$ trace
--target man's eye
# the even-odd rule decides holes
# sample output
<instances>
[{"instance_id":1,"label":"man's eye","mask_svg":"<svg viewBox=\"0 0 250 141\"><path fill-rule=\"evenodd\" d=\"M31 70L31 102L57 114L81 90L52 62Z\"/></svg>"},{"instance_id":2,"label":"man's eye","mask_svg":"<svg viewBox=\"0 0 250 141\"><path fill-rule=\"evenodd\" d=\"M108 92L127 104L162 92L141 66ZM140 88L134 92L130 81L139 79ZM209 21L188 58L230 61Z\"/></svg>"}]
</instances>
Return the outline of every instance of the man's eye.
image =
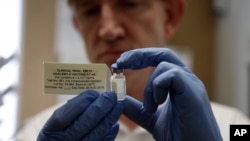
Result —
<instances>
[{"instance_id":1,"label":"man's eye","mask_svg":"<svg viewBox=\"0 0 250 141\"><path fill-rule=\"evenodd\" d=\"M125 5L127 7L133 8L137 6L138 4L139 3L131 2L126 2Z\"/></svg>"},{"instance_id":2,"label":"man's eye","mask_svg":"<svg viewBox=\"0 0 250 141\"><path fill-rule=\"evenodd\" d=\"M93 7L87 9L83 11L84 16L93 16L99 14L100 10L101 9L97 6Z\"/></svg>"},{"instance_id":3,"label":"man's eye","mask_svg":"<svg viewBox=\"0 0 250 141\"><path fill-rule=\"evenodd\" d=\"M121 3L121 6L125 8L135 8L139 6L140 4L140 3L132 1L125 1Z\"/></svg>"}]
</instances>

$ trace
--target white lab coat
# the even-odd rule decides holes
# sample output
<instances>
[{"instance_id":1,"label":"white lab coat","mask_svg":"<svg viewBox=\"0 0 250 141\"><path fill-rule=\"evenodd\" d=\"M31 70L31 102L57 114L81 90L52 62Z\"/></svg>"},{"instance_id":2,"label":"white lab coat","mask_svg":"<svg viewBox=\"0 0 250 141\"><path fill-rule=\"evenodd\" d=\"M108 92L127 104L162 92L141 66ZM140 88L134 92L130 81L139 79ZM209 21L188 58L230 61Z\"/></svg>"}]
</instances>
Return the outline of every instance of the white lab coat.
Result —
<instances>
[{"instance_id":1,"label":"white lab coat","mask_svg":"<svg viewBox=\"0 0 250 141\"><path fill-rule=\"evenodd\" d=\"M237 109L219 104L215 103L211 103L213 111L217 121L224 141L229 141L229 125L232 124L250 124L250 120L239 111ZM16 141L35 141L40 130L47 120L51 115L55 109L62 105L58 104L45 110L42 112L29 119L26 124L24 124L23 128L17 133L16 137ZM119 133L116 139L116 141L154 141L151 135L148 133L143 129L139 127L132 132L128 130L124 124L121 124Z\"/></svg>"}]
</instances>

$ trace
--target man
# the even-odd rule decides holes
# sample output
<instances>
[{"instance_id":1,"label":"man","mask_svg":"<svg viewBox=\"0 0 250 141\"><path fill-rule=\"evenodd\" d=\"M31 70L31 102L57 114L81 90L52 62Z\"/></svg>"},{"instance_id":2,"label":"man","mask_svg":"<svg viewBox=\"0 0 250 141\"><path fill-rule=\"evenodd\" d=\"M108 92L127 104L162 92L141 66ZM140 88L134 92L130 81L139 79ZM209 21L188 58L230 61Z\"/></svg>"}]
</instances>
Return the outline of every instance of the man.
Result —
<instances>
[{"instance_id":1,"label":"man","mask_svg":"<svg viewBox=\"0 0 250 141\"><path fill-rule=\"evenodd\" d=\"M23 132L20 132L19 137L23 136L26 141L28 140L24 133L31 132L39 136L37 140L42 141L52 140L53 141L78 141L82 140L91 141L134 140L181 141L222 141L221 132L224 140L228 140L224 130L228 128L231 123L239 123L237 119L233 119L237 113L228 108L226 110L220 106L213 104L212 110L205 88L202 83L182 62L173 52L165 47L167 41L173 35L181 20L185 6L184 0L78 0L68 0L70 6L73 12L73 22L76 28L85 42L90 61L94 63L104 63L110 66L115 62L120 68L125 69L125 73L127 80L127 94L129 95L124 101L117 101L117 95L113 92L107 92L100 94L95 91L87 91L70 100L65 104L56 109L49 119L48 113L52 113L53 108L37 116L28 124ZM225 111L229 113L222 119L217 114ZM40 123L48 119L42 128ZM31 127L39 129L37 133ZM223 127L222 122L223 120L227 127ZM142 132L141 127L147 130ZM138 132L139 136L132 134Z\"/></svg>"}]
</instances>

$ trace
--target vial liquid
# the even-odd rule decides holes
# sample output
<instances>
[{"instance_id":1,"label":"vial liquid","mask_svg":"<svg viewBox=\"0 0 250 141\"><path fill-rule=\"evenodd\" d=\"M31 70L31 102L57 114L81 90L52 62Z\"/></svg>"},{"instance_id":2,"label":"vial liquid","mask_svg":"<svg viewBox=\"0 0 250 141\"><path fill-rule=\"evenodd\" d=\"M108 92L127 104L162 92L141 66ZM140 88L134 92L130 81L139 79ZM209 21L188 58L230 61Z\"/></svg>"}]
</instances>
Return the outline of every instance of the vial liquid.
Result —
<instances>
[{"instance_id":1,"label":"vial liquid","mask_svg":"<svg viewBox=\"0 0 250 141\"><path fill-rule=\"evenodd\" d=\"M111 68L112 66L113 75L111 77L111 90L116 92L118 99L118 100L122 100L125 99L126 95L126 79L124 75L123 74L123 69L118 68L116 64L112 64Z\"/></svg>"}]
</instances>

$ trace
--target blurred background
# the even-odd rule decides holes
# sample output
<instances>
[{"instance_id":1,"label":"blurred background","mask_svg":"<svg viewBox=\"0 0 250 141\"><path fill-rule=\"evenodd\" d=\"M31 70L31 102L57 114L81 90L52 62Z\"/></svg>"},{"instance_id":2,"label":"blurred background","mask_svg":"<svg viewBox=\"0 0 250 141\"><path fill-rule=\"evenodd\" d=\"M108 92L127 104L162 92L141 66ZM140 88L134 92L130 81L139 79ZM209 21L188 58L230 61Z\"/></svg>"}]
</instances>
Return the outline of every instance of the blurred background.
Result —
<instances>
[{"instance_id":1,"label":"blurred background","mask_svg":"<svg viewBox=\"0 0 250 141\"><path fill-rule=\"evenodd\" d=\"M84 44L79 38L71 24L70 12L66 4L66 0L1 0L0 3L0 141L8 141L12 137L16 130L20 128L28 118L36 114L44 109L57 103L67 100L70 96L43 95L42 82L42 62L57 62L88 63L84 48ZM210 98L213 101L237 108L249 117L250 115L250 42L250 17L249 0L187 0L187 7L183 21L175 36L167 45L173 49L182 57L184 61L205 84Z\"/></svg>"}]
</instances>

